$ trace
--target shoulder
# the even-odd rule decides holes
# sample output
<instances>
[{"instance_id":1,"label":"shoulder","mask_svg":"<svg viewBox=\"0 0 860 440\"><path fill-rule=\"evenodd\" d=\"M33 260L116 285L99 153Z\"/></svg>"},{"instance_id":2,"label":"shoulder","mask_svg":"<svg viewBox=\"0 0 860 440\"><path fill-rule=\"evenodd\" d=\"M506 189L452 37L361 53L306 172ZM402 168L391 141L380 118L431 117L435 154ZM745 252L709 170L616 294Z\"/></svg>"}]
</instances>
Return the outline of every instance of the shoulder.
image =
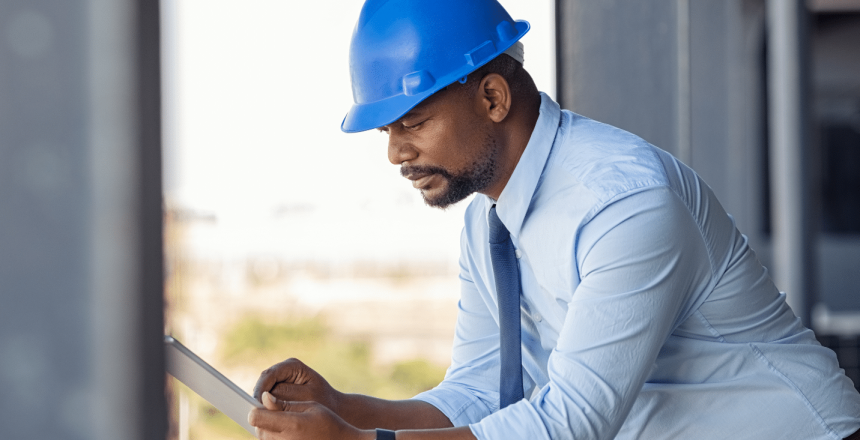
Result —
<instances>
[{"instance_id":1,"label":"shoulder","mask_svg":"<svg viewBox=\"0 0 860 440\"><path fill-rule=\"evenodd\" d=\"M591 193L598 203L606 203L624 194L653 187L668 186L669 182L660 154L666 154L641 138L626 131L582 116L564 109L561 118L558 133L547 163L546 174L560 173L584 186Z\"/></svg>"}]
</instances>

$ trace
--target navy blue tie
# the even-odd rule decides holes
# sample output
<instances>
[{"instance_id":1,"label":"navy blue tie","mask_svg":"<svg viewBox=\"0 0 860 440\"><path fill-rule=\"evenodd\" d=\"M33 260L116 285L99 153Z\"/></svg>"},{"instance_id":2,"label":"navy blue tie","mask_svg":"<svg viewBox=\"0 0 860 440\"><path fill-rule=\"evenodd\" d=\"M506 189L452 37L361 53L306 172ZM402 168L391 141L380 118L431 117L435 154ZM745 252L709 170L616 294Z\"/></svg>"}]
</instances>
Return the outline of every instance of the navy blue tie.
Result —
<instances>
[{"instance_id":1,"label":"navy blue tie","mask_svg":"<svg viewBox=\"0 0 860 440\"><path fill-rule=\"evenodd\" d=\"M489 238L490 252L496 286L499 309L500 343L500 409L523 398L520 312L520 301L521 285L515 251L509 232L499 219L494 205L490 210L488 215L489 225Z\"/></svg>"}]
</instances>

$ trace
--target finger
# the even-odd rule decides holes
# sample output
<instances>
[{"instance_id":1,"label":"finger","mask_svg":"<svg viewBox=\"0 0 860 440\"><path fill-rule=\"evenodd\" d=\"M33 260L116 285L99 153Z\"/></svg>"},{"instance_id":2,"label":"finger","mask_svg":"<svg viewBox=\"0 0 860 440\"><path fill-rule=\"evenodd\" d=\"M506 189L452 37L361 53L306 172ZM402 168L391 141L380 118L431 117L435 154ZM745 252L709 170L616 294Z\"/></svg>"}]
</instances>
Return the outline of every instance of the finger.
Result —
<instances>
[{"instance_id":1,"label":"finger","mask_svg":"<svg viewBox=\"0 0 860 440\"><path fill-rule=\"evenodd\" d=\"M260 435L259 429L273 430L273 428L281 425L271 425L279 420L277 414L287 414L295 424L300 414L311 410L318 407L325 408L315 402L286 402L278 400L274 402L268 397L272 395L265 392L264 402L268 402L269 407L263 409L255 408L250 411L248 417L249 424L257 428L259 427L257 435Z\"/></svg>"},{"instance_id":2,"label":"finger","mask_svg":"<svg viewBox=\"0 0 860 440\"><path fill-rule=\"evenodd\" d=\"M318 407L325 408L315 402L285 402L284 411L253 408L248 415L248 421L250 425L255 427L259 438L260 434L260 430L274 432L292 431L298 429L301 421L307 417L304 413Z\"/></svg>"},{"instance_id":3,"label":"finger","mask_svg":"<svg viewBox=\"0 0 860 440\"><path fill-rule=\"evenodd\" d=\"M296 384L285 382L277 382L269 392L279 399L286 401L307 401L314 400L311 392L305 384L298 385Z\"/></svg>"},{"instance_id":4,"label":"finger","mask_svg":"<svg viewBox=\"0 0 860 440\"><path fill-rule=\"evenodd\" d=\"M308 401L287 401L283 403L283 411L293 413L302 413L310 411L317 408L325 408L324 406L316 402Z\"/></svg>"},{"instance_id":5,"label":"finger","mask_svg":"<svg viewBox=\"0 0 860 440\"><path fill-rule=\"evenodd\" d=\"M250 425L255 427L259 437L261 429L262 431L280 432L294 429L297 424L297 415L293 413L266 410L255 408L248 414L248 421Z\"/></svg>"},{"instance_id":6,"label":"finger","mask_svg":"<svg viewBox=\"0 0 860 440\"><path fill-rule=\"evenodd\" d=\"M282 400L278 400L275 396L270 393L265 391L262 396L262 402L265 408L269 410L276 411L284 411L287 404L287 402Z\"/></svg>"},{"instance_id":7,"label":"finger","mask_svg":"<svg viewBox=\"0 0 860 440\"><path fill-rule=\"evenodd\" d=\"M303 368L307 368L299 360L292 358L266 369L262 372L254 388L254 398L262 402L262 393L265 391L272 391L273 387L279 382L293 382L293 380Z\"/></svg>"}]
</instances>

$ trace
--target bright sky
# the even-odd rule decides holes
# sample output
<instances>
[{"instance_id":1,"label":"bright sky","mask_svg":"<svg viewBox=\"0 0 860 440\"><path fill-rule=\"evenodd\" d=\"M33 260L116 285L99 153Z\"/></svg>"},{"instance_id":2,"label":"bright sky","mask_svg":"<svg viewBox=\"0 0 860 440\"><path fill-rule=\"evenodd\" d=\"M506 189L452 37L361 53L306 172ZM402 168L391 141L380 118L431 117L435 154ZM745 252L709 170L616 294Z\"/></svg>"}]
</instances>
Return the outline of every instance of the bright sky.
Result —
<instances>
[{"instance_id":1,"label":"bright sky","mask_svg":"<svg viewBox=\"0 0 860 440\"><path fill-rule=\"evenodd\" d=\"M165 189L172 205L217 215L216 225L194 229L192 247L197 256L234 259L263 255L295 260L370 260L456 261L466 200L446 211L426 207L409 181L399 176L399 168L387 163L386 136L375 131L346 135L338 127L352 102L348 70L348 43L362 3L357 0L295 1L291 0L162 0L164 12L165 126ZM554 97L554 49L552 0L501 0L513 18L528 20L533 27L524 38L526 66L540 89Z\"/></svg>"}]
</instances>

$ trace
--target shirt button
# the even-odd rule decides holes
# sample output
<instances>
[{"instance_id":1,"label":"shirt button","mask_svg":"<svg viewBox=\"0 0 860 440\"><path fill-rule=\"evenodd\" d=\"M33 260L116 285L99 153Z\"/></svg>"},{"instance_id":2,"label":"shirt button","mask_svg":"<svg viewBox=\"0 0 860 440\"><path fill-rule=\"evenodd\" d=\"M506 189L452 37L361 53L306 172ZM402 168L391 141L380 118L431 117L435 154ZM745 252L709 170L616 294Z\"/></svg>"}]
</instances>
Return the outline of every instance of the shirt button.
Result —
<instances>
[{"instance_id":1,"label":"shirt button","mask_svg":"<svg viewBox=\"0 0 860 440\"><path fill-rule=\"evenodd\" d=\"M533 315L533 317L536 322L540 322L542 321L542 317L539 313L535 312Z\"/></svg>"},{"instance_id":2,"label":"shirt button","mask_svg":"<svg viewBox=\"0 0 860 440\"><path fill-rule=\"evenodd\" d=\"M521 251L518 249L516 250L515 251L515 255L517 259L520 259L522 255Z\"/></svg>"}]
</instances>

